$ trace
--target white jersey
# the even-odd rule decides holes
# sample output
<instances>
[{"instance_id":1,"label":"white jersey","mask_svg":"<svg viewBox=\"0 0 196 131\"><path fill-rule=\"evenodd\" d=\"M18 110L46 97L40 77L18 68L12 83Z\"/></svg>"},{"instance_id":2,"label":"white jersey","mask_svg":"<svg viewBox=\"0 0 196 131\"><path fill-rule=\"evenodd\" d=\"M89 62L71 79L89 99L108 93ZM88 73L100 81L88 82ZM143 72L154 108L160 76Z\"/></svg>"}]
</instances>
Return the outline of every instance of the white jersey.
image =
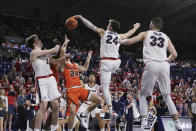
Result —
<instances>
[{"instance_id":1,"label":"white jersey","mask_svg":"<svg viewBox=\"0 0 196 131\"><path fill-rule=\"evenodd\" d=\"M100 91L99 89L99 85L97 84L96 84L92 87L89 86L87 82L84 86L85 86L85 89L89 90L99 95Z\"/></svg>"},{"instance_id":2,"label":"white jersey","mask_svg":"<svg viewBox=\"0 0 196 131\"><path fill-rule=\"evenodd\" d=\"M35 74L35 77L44 76L46 76L52 74L52 72L50 68L49 57L44 56L40 56L40 58L39 56L35 62L32 62L32 66L34 70Z\"/></svg>"},{"instance_id":3,"label":"white jersey","mask_svg":"<svg viewBox=\"0 0 196 131\"><path fill-rule=\"evenodd\" d=\"M147 35L144 41L143 42L143 58L144 62L151 61L165 61L167 58L167 51L168 43L168 39L167 35L161 32L156 32L158 31L149 30L151 31L147 31Z\"/></svg>"},{"instance_id":4,"label":"white jersey","mask_svg":"<svg viewBox=\"0 0 196 131\"><path fill-rule=\"evenodd\" d=\"M111 30L106 30L105 35L101 38L100 42L101 40L100 53L100 57L103 58L119 58L119 51L120 43L117 42L117 41L120 37L118 33L110 31Z\"/></svg>"}]
</instances>

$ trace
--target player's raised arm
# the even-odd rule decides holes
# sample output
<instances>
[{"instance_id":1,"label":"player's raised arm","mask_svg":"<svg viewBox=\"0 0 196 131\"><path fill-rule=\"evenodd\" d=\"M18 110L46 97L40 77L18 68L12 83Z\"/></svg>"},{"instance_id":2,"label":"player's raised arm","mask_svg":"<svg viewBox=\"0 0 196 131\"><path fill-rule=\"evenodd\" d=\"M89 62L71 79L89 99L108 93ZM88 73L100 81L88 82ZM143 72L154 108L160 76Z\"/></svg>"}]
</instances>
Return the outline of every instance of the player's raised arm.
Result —
<instances>
[{"instance_id":1,"label":"player's raised arm","mask_svg":"<svg viewBox=\"0 0 196 131\"><path fill-rule=\"evenodd\" d=\"M81 20L84 24L85 25L89 28L97 33L102 37L105 33L105 30L101 28L96 27L95 25L88 20L83 17L84 16L79 15L75 15L74 17Z\"/></svg>"},{"instance_id":2,"label":"player's raised arm","mask_svg":"<svg viewBox=\"0 0 196 131\"><path fill-rule=\"evenodd\" d=\"M147 34L147 32L141 32L141 33L134 37L128 39L124 39L123 41L123 39L119 39L118 42L125 45L131 45L140 41L143 41L145 38Z\"/></svg>"},{"instance_id":3,"label":"player's raised arm","mask_svg":"<svg viewBox=\"0 0 196 131\"><path fill-rule=\"evenodd\" d=\"M52 54L57 53L60 47L61 46L57 45L53 48L48 50L38 50L40 49L32 51L31 56L31 60L32 62L36 60L37 58L37 57L41 56L48 55Z\"/></svg>"},{"instance_id":4,"label":"player's raised arm","mask_svg":"<svg viewBox=\"0 0 196 131\"><path fill-rule=\"evenodd\" d=\"M137 30L140 26L142 24L138 23L135 23L133 28L126 33L122 34L120 34L121 39L127 39L127 38L132 36Z\"/></svg>"},{"instance_id":5,"label":"player's raised arm","mask_svg":"<svg viewBox=\"0 0 196 131\"><path fill-rule=\"evenodd\" d=\"M79 70L82 72L83 72L87 71L90 63L91 58L93 51L90 51L88 54L88 56L86 61L84 65L85 66L79 66Z\"/></svg>"},{"instance_id":6,"label":"player's raised arm","mask_svg":"<svg viewBox=\"0 0 196 131\"><path fill-rule=\"evenodd\" d=\"M64 56L66 52L67 46L70 40L68 39L66 35L65 34L65 39L63 45L62 44L61 50L60 57L63 57Z\"/></svg>"},{"instance_id":7,"label":"player's raised arm","mask_svg":"<svg viewBox=\"0 0 196 131\"><path fill-rule=\"evenodd\" d=\"M168 38L168 49L171 54L168 58L167 61L170 62L174 60L175 60L175 59L178 55L175 49L175 48L172 43L169 37Z\"/></svg>"}]
</instances>

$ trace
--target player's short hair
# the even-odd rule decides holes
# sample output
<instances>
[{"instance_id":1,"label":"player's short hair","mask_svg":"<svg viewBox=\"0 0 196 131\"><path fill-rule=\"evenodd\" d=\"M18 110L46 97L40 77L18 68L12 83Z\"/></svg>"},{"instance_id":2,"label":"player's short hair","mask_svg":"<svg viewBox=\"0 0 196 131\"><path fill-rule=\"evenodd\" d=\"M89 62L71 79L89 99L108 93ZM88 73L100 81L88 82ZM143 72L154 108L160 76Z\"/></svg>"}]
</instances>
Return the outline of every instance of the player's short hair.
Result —
<instances>
[{"instance_id":1,"label":"player's short hair","mask_svg":"<svg viewBox=\"0 0 196 131\"><path fill-rule=\"evenodd\" d=\"M31 35L30 37L26 38L26 42L27 46L28 47L33 49L33 44L35 41L35 37L36 39L37 35Z\"/></svg>"},{"instance_id":2,"label":"player's short hair","mask_svg":"<svg viewBox=\"0 0 196 131\"><path fill-rule=\"evenodd\" d=\"M90 72L89 75L89 76L92 75L96 77L96 74L94 72Z\"/></svg>"},{"instance_id":3,"label":"player's short hair","mask_svg":"<svg viewBox=\"0 0 196 131\"><path fill-rule=\"evenodd\" d=\"M116 20L112 19L110 19L109 22L111 25L113 31L115 32L119 32L120 28L120 22Z\"/></svg>"},{"instance_id":4,"label":"player's short hair","mask_svg":"<svg viewBox=\"0 0 196 131\"><path fill-rule=\"evenodd\" d=\"M162 28L163 24L163 22L161 18L159 17L155 18L151 18L153 19L151 21L155 28L160 29Z\"/></svg>"}]
</instances>

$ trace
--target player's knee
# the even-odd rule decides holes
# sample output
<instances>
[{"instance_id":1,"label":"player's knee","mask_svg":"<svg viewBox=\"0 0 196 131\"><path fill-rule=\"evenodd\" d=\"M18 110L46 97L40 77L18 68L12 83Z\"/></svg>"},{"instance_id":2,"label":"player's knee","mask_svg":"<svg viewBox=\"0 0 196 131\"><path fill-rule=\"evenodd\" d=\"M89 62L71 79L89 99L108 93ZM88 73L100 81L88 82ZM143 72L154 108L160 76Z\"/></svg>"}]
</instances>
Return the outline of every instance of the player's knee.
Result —
<instances>
[{"instance_id":1,"label":"player's knee","mask_svg":"<svg viewBox=\"0 0 196 131\"><path fill-rule=\"evenodd\" d=\"M70 107L70 115L73 115L71 116L76 115L76 106L73 104L71 104Z\"/></svg>"},{"instance_id":2,"label":"player's knee","mask_svg":"<svg viewBox=\"0 0 196 131\"><path fill-rule=\"evenodd\" d=\"M148 95L149 94L141 90L140 95L140 97L147 97Z\"/></svg>"},{"instance_id":3,"label":"player's knee","mask_svg":"<svg viewBox=\"0 0 196 131\"><path fill-rule=\"evenodd\" d=\"M47 104L46 103L42 103L40 106L40 110L44 115L47 110Z\"/></svg>"}]
</instances>

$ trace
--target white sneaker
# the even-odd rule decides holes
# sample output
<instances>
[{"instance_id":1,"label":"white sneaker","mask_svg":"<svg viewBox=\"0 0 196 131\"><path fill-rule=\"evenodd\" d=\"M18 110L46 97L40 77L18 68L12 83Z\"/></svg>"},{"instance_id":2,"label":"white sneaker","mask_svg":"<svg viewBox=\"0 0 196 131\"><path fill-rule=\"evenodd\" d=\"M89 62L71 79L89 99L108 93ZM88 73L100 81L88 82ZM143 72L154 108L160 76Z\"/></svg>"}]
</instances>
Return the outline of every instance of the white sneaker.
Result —
<instances>
[{"instance_id":1,"label":"white sneaker","mask_svg":"<svg viewBox=\"0 0 196 131\"><path fill-rule=\"evenodd\" d=\"M142 120L141 118L141 128L144 129L147 124L147 118L146 118Z\"/></svg>"},{"instance_id":2,"label":"white sneaker","mask_svg":"<svg viewBox=\"0 0 196 131\"><path fill-rule=\"evenodd\" d=\"M56 131L59 127L58 123L57 125L51 125L51 131Z\"/></svg>"},{"instance_id":3,"label":"white sneaker","mask_svg":"<svg viewBox=\"0 0 196 131\"><path fill-rule=\"evenodd\" d=\"M84 116L83 116L82 112L78 112L77 116L78 120L80 120L82 126L87 129L88 127L88 122L87 124L88 119L88 115Z\"/></svg>"},{"instance_id":4,"label":"white sneaker","mask_svg":"<svg viewBox=\"0 0 196 131\"><path fill-rule=\"evenodd\" d=\"M175 121L175 126L178 131L182 131L182 125L181 127L180 123L176 123Z\"/></svg>"}]
</instances>

